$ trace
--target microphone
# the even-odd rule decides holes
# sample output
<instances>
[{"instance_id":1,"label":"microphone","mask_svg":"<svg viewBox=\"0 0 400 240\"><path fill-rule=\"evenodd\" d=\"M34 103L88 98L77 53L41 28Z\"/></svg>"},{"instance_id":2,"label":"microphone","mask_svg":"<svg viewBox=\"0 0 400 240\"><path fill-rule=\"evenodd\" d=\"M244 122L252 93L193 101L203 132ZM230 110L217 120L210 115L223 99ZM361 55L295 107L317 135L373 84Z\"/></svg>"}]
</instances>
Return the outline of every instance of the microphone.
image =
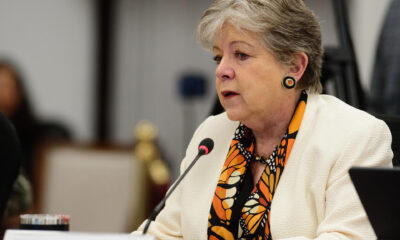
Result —
<instances>
[{"instance_id":1,"label":"microphone","mask_svg":"<svg viewBox=\"0 0 400 240\"><path fill-rule=\"evenodd\" d=\"M197 155L185 171L179 177L175 183L162 200L154 209L151 214L147 220L146 224L143 231L144 236L147 232L152 220L154 220L156 217L164 207L166 201L179 184L182 180L187 174L201 156L209 154L212 151L214 144L213 140L209 138L204 138L200 143L198 147L198 153Z\"/></svg>"}]
</instances>

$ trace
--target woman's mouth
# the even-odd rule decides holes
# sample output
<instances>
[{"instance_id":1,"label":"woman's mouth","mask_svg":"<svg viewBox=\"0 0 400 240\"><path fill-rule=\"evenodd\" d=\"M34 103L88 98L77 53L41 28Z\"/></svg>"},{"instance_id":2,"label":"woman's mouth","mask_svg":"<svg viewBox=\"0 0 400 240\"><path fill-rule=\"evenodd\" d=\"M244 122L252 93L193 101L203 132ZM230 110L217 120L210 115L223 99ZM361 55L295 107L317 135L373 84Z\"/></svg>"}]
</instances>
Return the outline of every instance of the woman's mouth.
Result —
<instances>
[{"instance_id":1,"label":"woman's mouth","mask_svg":"<svg viewBox=\"0 0 400 240\"><path fill-rule=\"evenodd\" d=\"M236 92L232 91L222 91L221 93L224 98L231 98L235 96L240 95Z\"/></svg>"}]
</instances>

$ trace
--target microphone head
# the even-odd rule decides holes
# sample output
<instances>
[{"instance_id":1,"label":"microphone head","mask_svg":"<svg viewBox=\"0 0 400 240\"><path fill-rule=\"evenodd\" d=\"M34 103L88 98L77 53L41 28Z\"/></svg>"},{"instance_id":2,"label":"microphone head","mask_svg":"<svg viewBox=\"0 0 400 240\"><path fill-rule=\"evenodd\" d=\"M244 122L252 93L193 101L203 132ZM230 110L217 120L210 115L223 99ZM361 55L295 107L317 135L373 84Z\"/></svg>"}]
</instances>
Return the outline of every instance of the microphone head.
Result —
<instances>
[{"instance_id":1,"label":"microphone head","mask_svg":"<svg viewBox=\"0 0 400 240\"><path fill-rule=\"evenodd\" d=\"M210 152L212 151L214 145L214 141L213 140L209 138L206 138L202 140L199 145L198 150L199 148L199 153L201 153L201 155L206 155Z\"/></svg>"}]
</instances>

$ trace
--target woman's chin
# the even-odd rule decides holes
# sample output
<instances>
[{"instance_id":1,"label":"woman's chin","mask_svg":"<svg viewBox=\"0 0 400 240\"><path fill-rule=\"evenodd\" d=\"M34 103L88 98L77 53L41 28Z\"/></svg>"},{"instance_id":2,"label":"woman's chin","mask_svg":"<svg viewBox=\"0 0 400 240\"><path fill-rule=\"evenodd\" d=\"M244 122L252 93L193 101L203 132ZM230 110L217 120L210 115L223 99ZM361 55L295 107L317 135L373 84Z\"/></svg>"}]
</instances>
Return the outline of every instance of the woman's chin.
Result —
<instances>
[{"instance_id":1,"label":"woman's chin","mask_svg":"<svg viewBox=\"0 0 400 240\"><path fill-rule=\"evenodd\" d=\"M226 109L227 117L232 121L241 121L243 118L243 114L240 113L236 111L231 110L227 109L229 110Z\"/></svg>"}]
</instances>

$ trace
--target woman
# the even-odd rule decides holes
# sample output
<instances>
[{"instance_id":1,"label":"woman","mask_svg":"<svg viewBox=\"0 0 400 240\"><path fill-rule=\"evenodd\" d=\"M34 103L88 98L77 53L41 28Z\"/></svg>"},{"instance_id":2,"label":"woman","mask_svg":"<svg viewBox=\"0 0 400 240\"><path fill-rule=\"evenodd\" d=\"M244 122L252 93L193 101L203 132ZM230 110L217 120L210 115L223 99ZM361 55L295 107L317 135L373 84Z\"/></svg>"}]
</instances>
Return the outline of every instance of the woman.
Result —
<instances>
[{"instance_id":1,"label":"woman","mask_svg":"<svg viewBox=\"0 0 400 240\"><path fill-rule=\"evenodd\" d=\"M390 147L391 135L385 123L330 96L318 95L322 88L319 81L322 58L320 27L313 13L299 0L217 0L204 14L198 27L198 36L204 47L213 51L217 63L216 74L216 88L220 101L226 112L206 119L195 133L181 165L182 171L186 168L197 153L197 145L205 137L214 139L214 150L198 162L167 202L165 208L151 225L149 232L160 239L281 239L289 240L320 239L376 239L348 175L348 169L353 165L374 166L391 166L392 152Z\"/></svg>"},{"instance_id":2,"label":"woman","mask_svg":"<svg viewBox=\"0 0 400 240\"><path fill-rule=\"evenodd\" d=\"M5 60L0 60L0 111L12 122L16 129L18 137L21 142L24 156L24 160L22 163L23 167L26 171L30 179L32 178L33 164L33 157L37 142L38 136L38 125L28 98L28 95L25 89L22 78L16 66L10 62Z\"/></svg>"},{"instance_id":3,"label":"woman","mask_svg":"<svg viewBox=\"0 0 400 240\"><path fill-rule=\"evenodd\" d=\"M11 192L8 196L1 223L1 231L6 229L19 227L19 214L28 212L31 208L33 195L31 186L33 162L33 157L36 145L37 129L37 123L31 109L20 74L16 66L9 61L4 60L0 60L0 111L12 124L15 128L16 137L21 145L21 159L14 159L15 161L20 160L18 163L19 169L19 173L12 185Z\"/></svg>"}]
</instances>

